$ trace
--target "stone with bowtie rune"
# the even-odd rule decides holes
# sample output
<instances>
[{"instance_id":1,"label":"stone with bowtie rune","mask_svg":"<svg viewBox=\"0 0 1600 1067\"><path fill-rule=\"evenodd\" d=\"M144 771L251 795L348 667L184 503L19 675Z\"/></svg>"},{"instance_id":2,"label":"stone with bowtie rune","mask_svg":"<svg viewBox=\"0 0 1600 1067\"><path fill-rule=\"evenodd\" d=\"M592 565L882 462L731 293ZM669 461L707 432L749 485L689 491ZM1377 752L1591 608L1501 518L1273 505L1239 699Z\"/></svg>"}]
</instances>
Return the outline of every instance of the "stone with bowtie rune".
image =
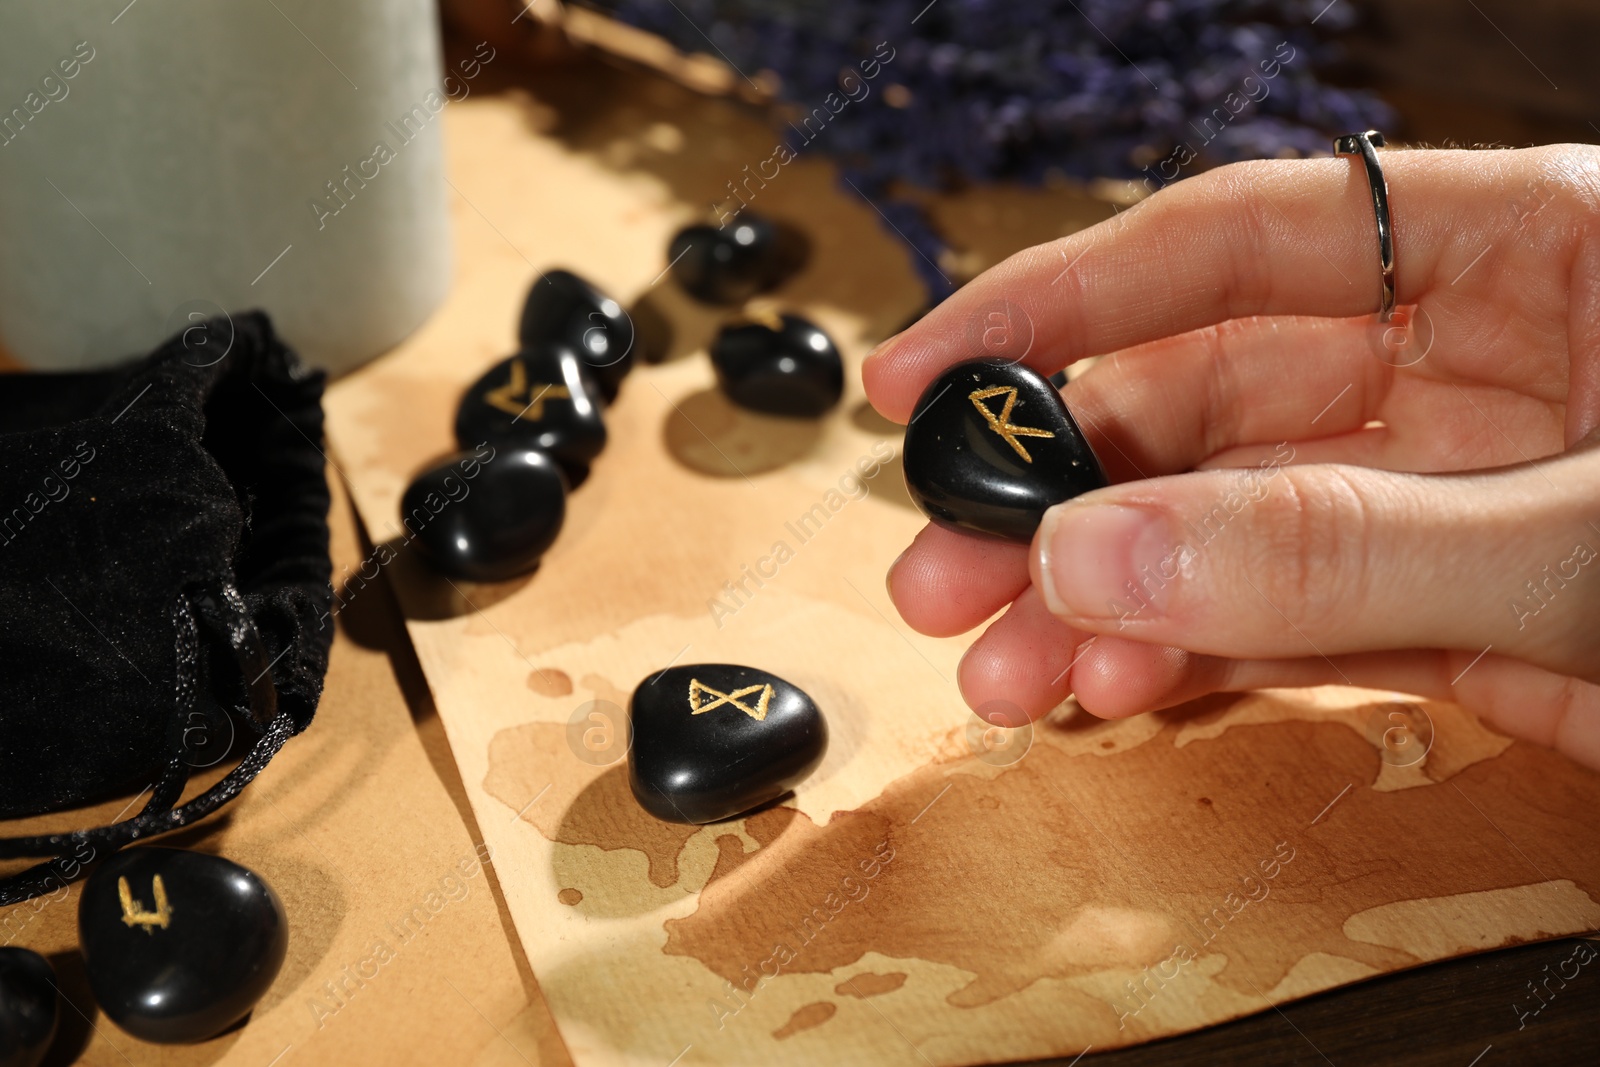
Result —
<instances>
[{"instance_id":1,"label":"stone with bowtie rune","mask_svg":"<svg viewBox=\"0 0 1600 1067\"><path fill-rule=\"evenodd\" d=\"M651 814L668 821L698 824L729 818L781 797L799 785L820 764L827 746L827 728L820 709L805 691L775 675L750 667L726 663L669 667L645 679L633 693L630 710L632 746L629 753L630 784L637 800Z\"/></svg>"}]
</instances>

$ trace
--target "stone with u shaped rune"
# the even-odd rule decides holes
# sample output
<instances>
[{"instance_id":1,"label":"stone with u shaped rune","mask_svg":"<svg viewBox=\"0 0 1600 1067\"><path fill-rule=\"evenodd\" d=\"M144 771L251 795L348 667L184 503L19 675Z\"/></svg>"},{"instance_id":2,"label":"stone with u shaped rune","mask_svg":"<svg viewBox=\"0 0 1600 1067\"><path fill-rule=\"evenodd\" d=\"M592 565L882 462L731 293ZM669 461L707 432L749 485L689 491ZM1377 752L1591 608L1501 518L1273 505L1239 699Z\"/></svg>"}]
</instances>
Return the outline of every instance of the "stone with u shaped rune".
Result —
<instances>
[{"instance_id":1,"label":"stone with u shaped rune","mask_svg":"<svg viewBox=\"0 0 1600 1067\"><path fill-rule=\"evenodd\" d=\"M162 1043L196 1042L215 1036L249 1013L273 982L286 957L289 924L280 900L259 874L224 858L178 849L139 847L122 850L103 861L83 886L78 915L80 942L90 986L101 1009L121 1028L142 1039Z\"/></svg>"}]
</instances>

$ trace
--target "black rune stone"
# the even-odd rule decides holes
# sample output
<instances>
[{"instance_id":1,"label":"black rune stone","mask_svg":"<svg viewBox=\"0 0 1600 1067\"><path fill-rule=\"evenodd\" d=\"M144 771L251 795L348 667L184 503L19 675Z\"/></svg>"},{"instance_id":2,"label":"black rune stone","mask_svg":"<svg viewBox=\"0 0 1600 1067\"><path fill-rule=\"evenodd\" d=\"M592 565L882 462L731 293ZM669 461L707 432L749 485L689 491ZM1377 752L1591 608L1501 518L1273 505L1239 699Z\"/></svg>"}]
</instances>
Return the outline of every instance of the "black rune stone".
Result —
<instances>
[{"instance_id":1,"label":"black rune stone","mask_svg":"<svg viewBox=\"0 0 1600 1067\"><path fill-rule=\"evenodd\" d=\"M933 381L920 398L907 429L904 448L905 479L914 502L935 522L951 529L1025 543L1030 541L1048 507L1109 484L1101 465L1056 389L1035 371L1005 360L979 359L955 365Z\"/></svg>"},{"instance_id":2,"label":"black rune stone","mask_svg":"<svg viewBox=\"0 0 1600 1067\"><path fill-rule=\"evenodd\" d=\"M457 453L416 477L402 498L401 517L410 543L415 545L430 565L448 575L475 581L500 581L532 569L559 534L564 518L568 483L557 464L543 452L506 447L485 446L477 451Z\"/></svg>"},{"instance_id":3,"label":"black rune stone","mask_svg":"<svg viewBox=\"0 0 1600 1067\"><path fill-rule=\"evenodd\" d=\"M719 227L695 224L678 232L669 244L668 259L672 276L690 295L705 303L717 305L739 305L758 293L772 289L794 272L806 258L805 238L796 231L746 211Z\"/></svg>"},{"instance_id":4,"label":"black rune stone","mask_svg":"<svg viewBox=\"0 0 1600 1067\"><path fill-rule=\"evenodd\" d=\"M0 948L0 1067L34 1067L41 1062L53 1039L58 1021L57 991L53 969L43 957L30 950L14 947Z\"/></svg>"},{"instance_id":5,"label":"black rune stone","mask_svg":"<svg viewBox=\"0 0 1600 1067\"><path fill-rule=\"evenodd\" d=\"M760 412L788 416L817 417L839 402L844 386L843 362L835 345L824 331L799 315L782 314L723 327L709 350L721 390L736 404Z\"/></svg>"},{"instance_id":6,"label":"black rune stone","mask_svg":"<svg viewBox=\"0 0 1600 1067\"><path fill-rule=\"evenodd\" d=\"M530 286L518 326L521 348L531 349L547 342L561 342L573 348L594 377L607 400L615 397L621 382L635 364L636 331L630 317L618 303L584 279L569 271L557 269L545 273Z\"/></svg>"},{"instance_id":7,"label":"black rune stone","mask_svg":"<svg viewBox=\"0 0 1600 1067\"><path fill-rule=\"evenodd\" d=\"M629 754L630 785L641 806L661 820L699 825L729 818L784 795L811 774L820 763L827 747L827 728L819 708L804 691L778 677L752 668L721 663L669 668L649 678L634 691L630 707L632 745Z\"/></svg>"},{"instance_id":8,"label":"black rune stone","mask_svg":"<svg viewBox=\"0 0 1600 1067\"><path fill-rule=\"evenodd\" d=\"M78 925L88 979L97 1003L118 1026L143 1040L165 1043L197 1042L213 1037L249 1013L277 976L286 954L289 926L281 902L259 874L223 858L181 850L143 847L124 850L105 860L86 882L80 899Z\"/></svg>"},{"instance_id":9,"label":"black rune stone","mask_svg":"<svg viewBox=\"0 0 1600 1067\"><path fill-rule=\"evenodd\" d=\"M458 407L455 431L460 448L471 449L486 441L546 452L560 463L571 485L577 486L586 477L590 463L602 452L607 440L598 388L572 348L552 341L512 356L493 366L468 389Z\"/></svg>"}]
</instances>

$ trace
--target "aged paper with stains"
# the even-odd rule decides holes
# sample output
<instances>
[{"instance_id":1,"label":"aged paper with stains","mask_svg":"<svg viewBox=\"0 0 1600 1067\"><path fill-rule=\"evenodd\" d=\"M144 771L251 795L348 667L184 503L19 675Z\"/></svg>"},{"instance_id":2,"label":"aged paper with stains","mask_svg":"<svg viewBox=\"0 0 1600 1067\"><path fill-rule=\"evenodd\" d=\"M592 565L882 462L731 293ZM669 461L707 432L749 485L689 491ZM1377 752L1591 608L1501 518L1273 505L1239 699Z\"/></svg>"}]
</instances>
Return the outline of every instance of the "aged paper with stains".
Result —
<instances>
[{"instance_id":1,"label":"aged paper with stains","mask_svg":"<svg viewBox=\"0 0 1600 1067\"><path fill-rule=\"evenodd\" d=\"M578 1064L894 1063L951 1065L1108 1048L1207 1025L1384 971L1600 925L1600 778L1548 752L1500 737L1454 707L1359 690L1259 693L1109 724L1063 708L1007 750L988 750L952 683L963 641L918 637L899 622L882 587L885 568L922 524L902 486L899 431L866 408L854 370L865 351L917 307L911 270L867 204L839 192L825 164L802 158L760 192L762 210L806 223L814 259L780 298L831 331L852 369L840 409L816 422L764 418L733 408L716 392L703 349L720 319L659 281L667 242L770 137L730 106L654 82L652 91L563 126L531 99L466 100L445 113L459 260L457 284L443 310L397 353L335 385L328 400L331 438L374 540L394 547L390 573L530 963ZM607 414L611 443L570 503L565 531L535 574L495 586L442 581L418 566L396 512L407 478L449 448L455 399L490 363L512 351L517 309L538 268L574 268L629 304L639 299L673 331L666 360L636 370ZM724 824L697 828L658 822L633 803L613 735L634 685L672 663L747 662L802 685L826 712L833 740L823 766L790 800ZM1064 232L1106 215L1104 204L1044 192L1022 205ZM1382 739L1395 708L1430 727L1425 758L1396 759ZM951 208L953 223L1020 210L1012 193Z\"/></svg>"}]
</instances>

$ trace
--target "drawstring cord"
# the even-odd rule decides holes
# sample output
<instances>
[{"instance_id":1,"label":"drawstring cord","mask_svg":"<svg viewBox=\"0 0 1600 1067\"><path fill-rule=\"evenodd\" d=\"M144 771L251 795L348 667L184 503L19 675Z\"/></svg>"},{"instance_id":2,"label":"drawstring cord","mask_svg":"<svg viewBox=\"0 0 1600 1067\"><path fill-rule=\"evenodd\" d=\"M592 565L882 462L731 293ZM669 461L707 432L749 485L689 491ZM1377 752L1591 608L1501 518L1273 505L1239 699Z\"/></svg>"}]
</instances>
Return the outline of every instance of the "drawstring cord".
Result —
<instances>
[{"instance_id":1,"label":"drawstring cord","mask_svg":"<svg viewBox=\"0 0 1600 1067\"><path fill-rule=\"evenodd\" d=\"M287 711L279 711L267 653L239 592L229 582L215 595L203 591L192 600L181 593L173 610L176 662L175 715L168 724L167 761L151 790L151 797L137 815L119 822L80 831L0 839L0 859L50 856L49 860L0 880L0 906L15 904L58 889L82 874L84 865L133 842L184 827L208 815L233 799L256 777L294 732L294 724ZM183 726L196 701L200 642L195 607L222 633L234 654L249 699L248 720L261 734L239 763L211 787L182 806L174 807L188 781L189 769L182 756Z\"/></svg>"}]
</instances>

